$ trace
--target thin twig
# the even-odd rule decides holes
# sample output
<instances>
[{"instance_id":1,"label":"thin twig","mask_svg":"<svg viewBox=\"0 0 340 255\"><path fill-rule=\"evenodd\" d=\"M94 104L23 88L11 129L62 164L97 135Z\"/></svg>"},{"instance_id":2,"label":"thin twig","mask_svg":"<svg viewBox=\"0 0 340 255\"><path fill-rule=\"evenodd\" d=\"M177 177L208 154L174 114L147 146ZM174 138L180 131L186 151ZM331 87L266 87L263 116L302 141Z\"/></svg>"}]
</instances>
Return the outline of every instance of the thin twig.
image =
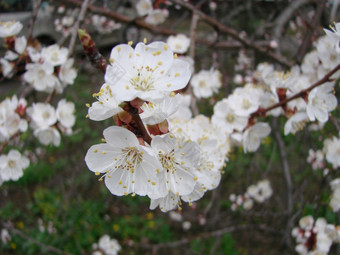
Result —
<instances>
[{"instance_id":1,"label":"thin twig","mask_svg":"<svg viewBox=\"0 0 340 255\"><path fill-rule=\"evenodd\" d=\"M189 3L185 2L181 0L173 0L171 1L182 6L198 14L202 20L203 20L214 27L219 31L224 33L227 34L243 44L245 46L253 49L269 57L275 61L286 67L290 67L293 65L289 61L282 57L278 56L272 52L271 52L264 48L260 47L252 42L248 39L243 36L239 36L241 35L235 30L223 24L199 10Z\"/></svg>"},{"instance_id":2,"label":"thin twig","mask_svg":"<svg viewBox=\"0 0 340 255\"><path fill-rule=\"evenodd\" d=\"M317 2L317 6L315 14L311 22L310 27L307 27L307 31L305 35L301 45L297 52L296 57L297 62L300 63L312 44L312 38L316 31L316 28L320 22L321 17L325 4L325 0L318 0Z\"/></svg>"},{"instance_id":3,"label":"thin twig","mask_svg":"<svg viewBox=\"0 0 340 255\"><path fill-rule=\"evenodd\" d=\"M292 63L282 57L277 56L273 52L269 52L267 48L264 48L248 39L241 37L237 31L226 26L219 22L215 19L207 15L200 11L192 5L178 0L173 0L173 2L177 3L192 11L194 11L198 13L201 19L205 20L209 24L217 28L219 31L229 35L235 39L240 42L245 46L253 49L267 56L277 62L287 67L291 67ZM155 26L147 23L142 19L137 19L116 13L106 8L96 6L92 5L88 5L88 10L94 13L102 15L110 18L117 21L127 23L132 23L141 28L149 30L155 33L164 35L168 36L177 34L177 32L171 29L160 26ZM73 4L77 6L81 6L83 1L77 0L54 0L55 2L59 2ZM197 42L204 43L208 42L205 40L197 39ZM214 46L210 41L208 45Z\"/></svg>"},{"instance_id":4,"label":"thin twig","mask_svg":"<svg viewBox=\"0 0 340 255\"><path fill-rule=\"evenodd\" d=\"M197 25L199 18L199 16L194 12L192 15L192 17L190 29L190 40L191 38L190 45L190 56L193 60L195 57L195 41ZM193 115L196 116L200 113L199 112L197 105L196 98L193 93L192 87L189 84L188 89L188 91L191 96L191 108L193 112Z\"/></svg>"},{"instance_id":5,"label":"thin twig","mask_svg":"<svg viewBox=\"0 0 340 255\"><path fill-rule=\"evenodd\" d=\"M30 25L27 37L27 39L28 45L32 40L32 38L33 30L40 7L42 0L37 0L35 6L34 4L34 9L32 15L32 17L30 21Z\"/></svg>"},{"instance_id":6,"label":"thin twig","mask_svg":"<svg viewBox=\"0 0 340 255\"><path fill-rule=\"evenodd\" d=\"M14 227L11 223L3 223L4 227L8 229L14 234L19 236L29 241L30 242L35 244L39 246L45 250L45 252L53 252L59 254L66 255L70 255L70 253L65 252L55 247L42 243L35 239L27 235L21 231L15 228Z\"/></svg>"},{"instance_id":7,"label":"thin twig","mask_svg":"<svg viewBox=\"0 0 340 255\"><path fill-rule=\"evenodd\" d=\"M69 53L68 55L70 58L73 54L75 46L75 44L78 34L78 30L80 26L80 25L84 20L89 3L90 0L85 0L82 5L81 8L80 13L77 20L72 29L72 32L70 41L68 49L69 49Z\"/></svg>"},{"instance_id":8,"label":"thin twig","mask_svg":"<svg viewBox=\"0 0 340 255\"><path fill-rule=\"evenodd\" d=\"M285 181L286 187L286 205L289 216L293 211L293 184L291 175L290 171L290 167L288 161L284 143L282 137L279 126L278 125L278 119L274 118L272 123L275 139L278 146L278 147L280 158L281 164L282 162L283 176ZM287 223L284 238L288 247L292 246L291 245L291 239L289 238L290 234L291 226Z\"/></svg>"},{"instance_id":9,"label":"thin twig","mask_svg":"<svg viewBox=\"0 0 340 255\"><path fill-rule=\"evenodd\" d=\"M291 2L281 13L276 19L274 22L275 24L275 28L273 33L274 35L274 39L279 43L282 36L284 28L286 24L292 17L295 11L301 7L302 6L312 1L313 0L294 0L296 1L291 1Z\"/></svg>"},{"instance_id":10,"label":"thin twig","mask_svg":"<svg viewBox=\"0 0 340 255\"><path fill-rule=\"evenodd\" d=\"M251 114L251 118L257 117L260 116L265 116L267 112L268 112L278 107L280 107L297 98L303 97L305 95L310 91L315 88L331 80L331 76L339 70L340 70L340 64L339 64L324 76L323 78L316 82L306 89L302 90L298 93L275 104L264 109L260 109L257 111Z\"/></svg>"}]
</instances>

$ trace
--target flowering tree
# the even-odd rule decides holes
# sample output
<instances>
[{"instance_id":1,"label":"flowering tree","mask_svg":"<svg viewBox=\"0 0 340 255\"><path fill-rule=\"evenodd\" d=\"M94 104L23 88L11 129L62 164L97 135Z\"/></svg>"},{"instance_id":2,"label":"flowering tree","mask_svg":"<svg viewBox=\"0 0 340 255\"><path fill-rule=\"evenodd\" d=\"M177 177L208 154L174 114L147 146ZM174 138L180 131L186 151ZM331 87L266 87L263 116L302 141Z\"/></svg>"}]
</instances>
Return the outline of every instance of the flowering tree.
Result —
<instances>
[{"instance_id":1,"label":"flowering tree","mask_svg":"<svg viewBox=\"0 0 340 255\"><path fill-rule=\"evenodd\" d=\"M2 218L2 241L6 249L16 250L17 241L10 241L17 236L36 245L43 251L65 254L73 253L116 254L121 250L148 249L155 255L159 249L170 254L176 254L165 248L184 249L194 255L196 245L205 254L236 252L243 239L233 247L233 238L226 233L246 232L261 233L261 243L270 234L273 243L255 251L259 254L272 253L282 249L289 253L295 250L299 254L327 254L336 249L340 238L337 216L340 206L340 187L336 169L340 166L340 145L336 90L340 74L340 22L323 29L322 18L336 20L337 2L315 1L292 1L278 6L269 15L258 12L244 28L235 14L259 9L265 11L275 5L248 1L246 5L229 1L140 0L125 2L63 0L45 1L35 1L28 34L20 36L24 24L17 21L0 22L0 36L4 41L6 51L1 58L1 80L20 79L23 85L15 94L0 103L0 179L5 191L15 187L17 181L29 174L23 170L33 168L47 151L40 146L61 146L63 136L75 137L80 133L77 150L82 149L86 165L105 185L111 194L98 196L119 201L123 195L137 204L136 195L144 197L142 207L147 203L155 213L147 212L146 217L149 228L145 235L156 232L154 216L163 219L168 215L173 222L181 222L183 230L191 232L175 240L150 237L146 240L134 238L116 223L110 230L103 226L100 231L89 234L82 244L76 237L77 248L57 248L55 243L30 237L10 216ZM99 131L104 135L101 143L91 141L88 148L82 147L93 130L84 127L92 125L89 120L74 133L77 105L69 97L81 92L69 85L77 83L77 67L81 76L85 59L77 61L78 43L93 68L85 67L96 77L92 103L86 103L88 119L102 123ZM41 12L55 15L54 29L60 36L58 43L46 46L32 36ZM119 214L119 205L111 210L109 206L101 211L105 214L104 220L94 221L95 217L83 219L88 231L97 224L112 221L112 213L130 220L129 209ZM63 225L48 221L52 215L38 221L39 231L53 235L62 234ZM114 34L108 57L102 52L105 34ZM72 180L61 174L60 180L75 182L84 168L72 174ZM95 191L103 187L90 181L91 185L77 186L81 192L91 186ZM195 240L215 238L213 244L202 246ZM34 195L35 202L45 201L45 191ZM79 170L79 158L71 159L67 163ZM37 209L45 217L48 206L43 203ZM75 196L73 191L62 196L67 200ZM67 212L78 212L79 208L67 208ZM77 205L85 208L86 198ZM118 241L107 235L113 232ZM135 231L139 237L143 228ZM117 34L123 29L122 38ZM99 33L101 40L94 39ZM73 220L82 216L72 216Z\"/></svg>"}]
</instances>

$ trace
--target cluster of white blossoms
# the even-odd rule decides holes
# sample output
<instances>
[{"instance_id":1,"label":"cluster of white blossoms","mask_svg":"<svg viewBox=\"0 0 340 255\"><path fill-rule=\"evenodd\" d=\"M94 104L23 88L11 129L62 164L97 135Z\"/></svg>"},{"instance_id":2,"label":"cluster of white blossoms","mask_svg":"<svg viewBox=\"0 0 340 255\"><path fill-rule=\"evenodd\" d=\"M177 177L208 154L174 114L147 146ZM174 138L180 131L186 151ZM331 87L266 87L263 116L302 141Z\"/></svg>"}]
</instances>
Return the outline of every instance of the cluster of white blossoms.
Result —
<instances>
[{"instance_id":1,"label":"cluster of white blossoms","mask_svg":"<svg viewBox=\"0 0 340 255\"><path fill-rule=\"evenodd\" d=\"M162 211L169 211L180 205L182 201L191 203L201 198L206 191L217 187L221 178L221 169L224 164L229 148L229 143L224 133L214 127L208 117L200 116L191 119L192 114L188 107L190 100L186 97L173 92L183 89L188 83L191 75L190 64L177 58L166 43L160 42L154 42L150 44L138 43L134 49L128 44L119 45L113 48L110 57L110 65L106 68L105 83L99 91L93 95L99 99L89 107L89 118L95 120L102 120L113 116L117 126L109 127L104 130L105 143L92 146L88 151L85 160L89 169L98 175L102 174L101 180L105 179L105 183L111 193L119 196L130 194L151 197L151 210L159 206ZM144 141L140 131L135 128L137 124L132 117L133 113L126 109L127 103L135 114L140 113L140 118L152 136L152 141Z\"/></svg>"},{"instance_id":2,"label":"cluster of white blossoms","mask_svg":"<svg viewBox=\"0 0 340 255\"><path fill-rule=\"evenodd\" d=\"M7 98L0 103L0 142L4 142L9 140L13 136L18 133L25 132L28 126L27 121L23 116L27 103L25 99L18 99L15 95L11 98Z\"/></svg>"},{"instance_id":3,"label":"cluster of white blossoms","mask_svg":"<svg viewBox=\"0 0 340 255\"><path fill-rule=\"evenodd\" d=\"M307 162L311 164L313 169L314 170L323 169L325 166L324 154L323 151L319 150L315 151L313 149L309 149L309 154L307 160Z\"/></svg>"},{"instance_id":4,"label":"cluster of white blossoms","mask_svg":"<svg viewBox=\"0 0 340 255\"><path fill-rule=\"evenodd\" d=\"M328 224L324 218L317 218L315 221L312 216L308 215L300 219L299 223L299 227L295 227L292 231L292 235L296 240L297 244L295 249L298 254L303 255L328 254L333 243L338 243L340 239L340 234L337 226L332 224Z\"/></svg>"},{"instance_id":5,"label":"cluster of white blossoms","mask_svg":"<svg viewBox=\"0 0 340 255\"><path fill-rule=\"evenodd\" d=\"M218 102L214 107L214 113L211 119L203 116L192 117L189 107L190 101L178 92L187 86L191 75L190 64L178 58L167 44L162 42L138 43L134 49L131 43L116 46L112 49L105 75L105 82L98 93L93 94L98 100L89 106L88 117L93 120L102 120L112 117L118 127L110 127L104 130L104 136L106 143L92 146L88 151L85 160L90 170L99 175L111 192L116 195L148 195L151 199L151 210L159 206L162 211L168 211L177 207L183 201L191 203L201 198L206 191L217 187L221 178L221 170L228 159L228 152L232 147L242 146L245 153L256 151L264 138L270 134L271 128L268 123L256 121L253 115L268 107L273 105L305 89L317 80L305 71L305 67L296 66L286 73L275 71L273 66L268 64L260 64L251 79L247 79L247 84L237 88L227 97ZM265 113L276 117L284 114L289 118L285 125L285 134L294 133L302 129L307 121L323 123L328 120L328 114L337 106L337 101L332 92L335 82L330 81L313 89L300 98ZM193 76L190 83L197 98L208 97L221 86L220 73L212 69ZM252 186L247 194L249 208L253 200L261 202L272 194L269 182L265 181L256 186ZM326 61L323 56L318 59L319 69L323 71L319 78L336 66L322 63ZM332 43L326 45L335 48L340 40L332 39L333 35L326 35ZM336 73L330 78L336 78L340 75ZM320 39L316 45L320 45L324 40ZM303 66L307 66L308 61L304 60Z\"/></svg>"},{"instance_id":6,"label":"cluster of white blossoms","mask_svg":"<svg viewBox=\"0 0 340 255\"><path fill-rule=\"evenodd\" d=\"M68 49L64 47L61 47L56 44L47 47L44 47L39 51L32 47L27 47L28 54L32 63L26 64L26 71L23 77L25 81L33 86L35 90L49 93L55 91L58 93L62 93L65 87L69 85L73 84L75 77L76 79L77 71L73 68L74 58L68 58Z\"/></svg>"},{"instance_id":7,"label":"cluster of white blossoms","mask_svg":"<svg viewBox=\"0 0 340 255\"><path fill-rule=\"evenodd\" d=\"M136 6L137 11L138 15L142 16L146 16L145 18L145 22L149 24L155 25L159 25L165 21L169 14L168 10L166 9L153 8L153 4L151 0L139 0Z\"/></svg>"},{"instance_id":8,"label":"cluster of white blossoms","mask_svg":"<svg viewBox=\"0 0 340 255\"><path fill-rule=\"evenodd\" d=\"M58 103L56 109L48 103L33 102L31 106L27 106L27 101L23 98L18 99L16 95L11 98L7 98L0 103L0 138L1 146L0 167L0 177L1 181L18 180L23 174L23 170L29 166L29 159L20 153L23 149L23 145L20 141L20 135L28 130L28 125L32 128L34 137L35 135L41 144L46 145L52 144L58 147L61 138L60 133L68 135L72 134L72 128L75 123L75 118L74 114L75 108L74 103L61 99ZM9 78L17 74L17 65L21 63L26 63L26 71L22 76L23 80L32 85L35 90L46 92L57 92L61 93L66 86L73 83L77 73L73 66L73 59L68 59L68 49L53 45L48 47L44 47L39 50L28 45L25 36L17 37L23 26L20 22L8 22L0 23L0 36L4 37L6 50L4 58L1 58L1 69L3 76ZM12 147L7 150L7 146Z\"/></svg>"},{"instance_id":9,"label":"cluster of white blossoms","mask_svg":"<svg viewBox=\"0 0 340 255\"><path fill-rule=\"evenodd\" d=\"M12 21L7 22L0 22L0 38L5 38L5 42L6 40L11 45L7 51L6 50L5 56L0 58L1 70L3 76L9 78L13 77L13 69L15 65L14 62L18 60L19 56L24 53L27 45L27 40L25 36L17 37L17 35L21 31L23 26L20 22Z\"/></svg>"},{"instance_id":10,"label":"cluster of white blossoms","mask_svg":"<svg viewBox=\"0 0 340 255\"><path fill-rule=\"evenodd\" d=\"M273 193L269 180L265 179L261 181L260 181L256 184L252 185L248 187L246 193L243 195L238 195L232 194L228 197L232 203L231 209L234 211L238 208L242 206L245 210L249 210L253 207L254 203L254 201L258 203L262 203L269 199L272 195Z\"/></svg>"},{"instance_id":11,"label":"cluster of white blossoms","mask_svg":"<svg viewBox=\"0 0 340 255\"><path fill-rule=\"evenodd\" d=\"M52 144L55 146L59 146L61 137L59 131L60 131L68 135L72 134L72 128L75 123L75 118L74 114L75 108L74 103L68 102L64 99L63 99L58 102L57 109L56 109L51 105L47 103L33 103L33 105L27 108L27 114L30 119L30 125L33 130L33 134L38 139L41 144L46 145Z\"/></svg>"},{"instance_id":12,"label":"cluster of white blossoms","mask_svg":"<svg viewBox=\"0 0 340 255\"><path fill-rule=\"evenodd\" d=\"M275 71L274 66L266 63L259 64L256 71L249 77L245 79L242 77L238 77L237 81L246 83L244 86L236 88L229 96L216 103L212 120L213 124L223 130L230 137L232 144L238 145L242 145L245 152L251 152L257 150L260 145L262 139L269 135L271 128L267 123L255 122L251 115L257 112L261 115L261 110L280 102L294 95L307 88L322 78L340 63L339 40L336 30L332 31L326 30L326 35L320 38L316 43L316 49L310 53L306 55L301 66L293 66L289 72ZM333 92L336 81L329 81L320 86L317 86L300 98L291 101L265 113L277 117L284 114L288 119L284 127L284 135L294 134L305 127L306 123L313 122L324 123L328 121L329 113L337 107L337 100ZM336 79L340 77L340 72L338 71L329 78Z\"/></svg>"},{"instance_id":13,"label":"cluster of white blossoms","mask_svg":"<svg viewBox=\"0 0 340 255\"><path fill-rule=\"evenodd\" d=\"M116 30L121 28L121 24L107 18L107 17L99 15L92 15L89 20L88 22L94 26L95 30L99 32L101 34L107 34L112 33L112 31Z\"/></svg>"},{"instance_id":14,"label":"cluster of white blossoms","mask_svg":"<svg viewBox=\"0 0 340 255\"><path fill-rule=\"evenodd\" d=\"M11 149L7 155L0 155L0 178L1 182L6 181L11 181L9 180L15 181L19 179L19 178L23 176L23 170L27 168L29 165L29 159L21 154L18 150Z\"/></svg>"},{"instance_id":15,"label":"cluster of white blossoms","mask_svg":"<svg viewBox=\"0 0 340 255\"><path fill-rule=\"evenodd\" d=\"M21 61L26 60L26 64L25 69L27 70L23 76L24 80L33 86L35 90L39 91L50 92L55 91L62 94L64 88L68 85L73 84L74 80L76 77L77 73L73 66L74 61L73 58L68 58L68 48L60 47L57 44L39 49L27 45L27 39L23 36L19 37L15 36L19 33L23 26L20 22L5 22L0 24L0 36L4 37L7 50L4 57L0 59L2 75L10 79L15 73L14 67Z\"/></svg>"},{"instance_id":16,"label":"cluster of white blossoms","mask_svg":"<svg viewBox=\"0 0 340 255\"><path fill-rule=\"evenodd\" d=\"M121 249L121 247L117 240L115 239L111 239L110 236L106 235L103 235L99 240L98 244L96 243L92 245L93 250L92 255L117 255Z\"/></svg>"},{"instance_id":17,"label":"cluster of white blossoms","mask_svg":"<svg viewBox=\"0 0 340 255\"><path fill-rule=\"evenodd\" d=\"M24 118L24 114L27 103L24 99L18 100L16 96L11 97L13 98L8 98L0 102L0 142L2 143L7 142L19 135L27 130L28 125L26 119ZM0 156L0 185L5 181L15 181L19 179L23 174L23 170L29 166L29 160L18 151L13 149L6 155L4 154Z\"/></svg>"}]
</instances>

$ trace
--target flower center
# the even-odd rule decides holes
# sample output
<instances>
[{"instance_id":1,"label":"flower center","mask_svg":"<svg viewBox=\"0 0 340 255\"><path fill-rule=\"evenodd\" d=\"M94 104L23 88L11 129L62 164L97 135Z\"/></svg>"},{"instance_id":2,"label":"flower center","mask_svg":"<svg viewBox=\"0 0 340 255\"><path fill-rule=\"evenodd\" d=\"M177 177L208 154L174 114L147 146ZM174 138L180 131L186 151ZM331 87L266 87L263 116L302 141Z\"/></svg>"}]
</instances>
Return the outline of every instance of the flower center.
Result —
<instances>
[{"instance_id":1,"label":"flower center","mask_svg":"<svg viewBox=\"0 0 340 255\"><path fill-rule=\"evenodd\" d=\"M303 121L296 122L292 122L292 128L293 128L295 132L302 130L305 126L307 122L307 120L303 120Z\"/></svg>"},{"instance_id":2,"label":"flower center","mask_svg":"<svg viewBox=\"0 0 340 255\"><path fill-rule=\"evenodd\" d=\"M229 113L226 118L227 122L230 123L234 122L235 118L233 117L235 116Z\"/></svg>"},{"instance_id":3,"label":"flower center","mask_svg":"<svg viewBox=\"0 0 340 255\"><path fill-rule=\"evenodd\" d=\"M243 99L242 104L243 108L247 110L248 109L249 109L251 105L249 101L247 99Z\"/></svg>"},{"instance_id":4,"label":"flower center","mask_svg":"<svg viewBox=\"0 0 340 255\"><path fill-rule=\"evenodd\" d=\"M46 119L50 118L50 113L48 112L43 112L42 116L45 120Z\"/></svg>"},{"instance_id":5,"label":"flower center","mask_svg":"<svg viewBox=\"0 0 340 255\"><path fill-rule=\"evenodd\" d=\"M9 160L8 162L8 166L11 168L15 168L16 166L16 162L12 160Z\"/></svg>"},{"instance_id":6,"label":"flower center","mask_svg":"<svg viewBox=\"0 0 340 255\"><path fill-rule=\"evenodd\" d=\"M159 154L160 161L163 167L166 170L167 174L169 172L175 173L176 169L176 165L178 164L175 160L174 152L172 149L172 151L166 154L161 154L161 151Z\"/></svg>"},{"instance_id":7,"label":"flower center","mask_svg":"<svg viewBox=\"0 0 340 255\"><path fill-rule=\"evenodd\" d=\"M155 70L146 65L145 69L143 65L140 69L137 69L138 72L136 77L131 79L130 82L130 83L136 90L145 91L149 91L154 89L154 80L152 77L153 74Z\"/></svg>"},{"instance_id":8,"label":"flower center","mask_svg":"<svg viewBox=\"0 0 340 255\"><path fill-rule=\"evenodd\" d=\"M206 87L206 82L204 81L200 81L199 83L199 87L202 88Z\"/></svg>"},{"instance_id":9,"label":"flower center","mask_svg":"<svg viewBox=\"0 0 340 255\"><path fill-rule=\"evenodd\" d=\"M121 156L122 156L115 168L121 168L124 170L131 171L129 172L134 173L135 167L136 165L141 163L142 162L142 158L143 152L141 152L135 147L127 147L123 149L122 148L122 152Z\"/></svg>"}]
</instances>

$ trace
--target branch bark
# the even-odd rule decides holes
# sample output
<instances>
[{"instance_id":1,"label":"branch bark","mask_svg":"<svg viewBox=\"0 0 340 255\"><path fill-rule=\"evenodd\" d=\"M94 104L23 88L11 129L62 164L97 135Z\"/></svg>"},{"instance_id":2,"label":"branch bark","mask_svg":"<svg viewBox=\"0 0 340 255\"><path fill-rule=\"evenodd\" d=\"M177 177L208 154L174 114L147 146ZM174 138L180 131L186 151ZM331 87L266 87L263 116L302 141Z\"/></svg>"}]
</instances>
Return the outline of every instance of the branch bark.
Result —
<instances>
[{"instance_id":1,"label":"branch bark","mask_svg":"<svg viewBox=\"0 0 340 255\"><path fill-rule=\"evenodd\" d=\"M329 72L320 80L316 82L306 89L303 90L296 94L291 97L285 99L269 107L264 109L260 109L257 111L251 114L251 118L257 117L260 116L265 116L267 112L268 112L278 107L280 107L287 104L288 102L300 97L302 97L308 93L308 92L317 87L331 80L331 76L339 70L340 70L340 64L339 64Z\"/></svg>"},{"instance_id":2,"label":"branch bark","mask_svg":"<svg viewBox=\"0 0 340 255\"><path fill-rule=\"evenodd\" d=\"M244 37L239 35L239 33L235 30L219 22L196 8L192 5L188 3L181 0L173 0L171 1L182 6L192 11L197 13L200 17L203 20L214 27L221 32L227 34L233 38L240 42L246 47L253 49L256 51L261 53L269 57L276 62L288 68L292 66L292 63L285 59L285 58L278 56L272 52L270 52L266 49L254 44L253 42L248 39Z\"/></svg>"},{"instance_id":3,"label":"branch bark","mask_svg":"<svg viewBox=\"0 0 340 255\"><path fill-rule=\"evenodd\" d=\"M251 48L267 56L276 62L288 68L292 66L292 63L282 57L280 57L271 52L250 40L240 36L237 31L230 28L222 24L215 19L210 17L197 9L192 5L179 0L171 0L175 3L179 4L193 12L196 12L202 20L215 27L221 32L229 35L237 41L246 47ZM134 17L130 17L119 14L109 10L105 8L92 5L88 5L88 10L94 13L102 15L110 18L117 21L127 23L133 23L137 26L151 31L160 34L168 36L177 34L177 32L173 30L164 27L151 25L147 23L142 19L137 19ZM71 4L75 5L79 7L82 5L82 1L78 0L54 0L55 2L59 2ZM204 40L197 40L197 42L203 43L207 42ZM208 45L214 46L210 41Z\"/></svg>"}]
</instances>

